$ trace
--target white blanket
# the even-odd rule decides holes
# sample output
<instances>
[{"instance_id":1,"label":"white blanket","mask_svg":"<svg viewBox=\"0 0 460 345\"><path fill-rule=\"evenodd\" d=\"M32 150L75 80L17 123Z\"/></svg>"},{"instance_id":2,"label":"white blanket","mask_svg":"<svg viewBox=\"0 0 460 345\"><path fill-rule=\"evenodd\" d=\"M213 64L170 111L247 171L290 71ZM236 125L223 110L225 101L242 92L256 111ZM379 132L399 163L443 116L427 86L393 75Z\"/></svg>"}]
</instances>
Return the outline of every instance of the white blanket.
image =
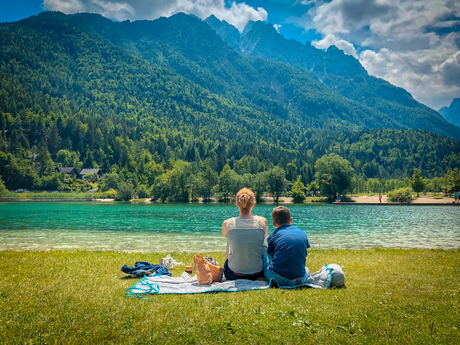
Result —
<instances>
[{"instance_id":1,"label":"white blanket","mask_svg":"<svg viewBox=\"0 0 460 345\"><path fill-rule=\"evenodd\" d=\"M141 297L146 294L189 294L211 292L228 292L243 291L265 289L276 286L283 288L297 288L303 286L314 288L328 288L332 286L340 286L344 285L344 275L340 266L334 264L323 266L321 270L311 275L304 284L291 287L280 286L273 280L269 282L263 281L255 281L243 279L233 281L224 279L222 282L215 282L210 285L199 285L196 276L191 276L185 272L179 277L172 277L161 275L145 277L131 288L129 288L128 296L136 296Z\"/></svg>"}]
</instances>

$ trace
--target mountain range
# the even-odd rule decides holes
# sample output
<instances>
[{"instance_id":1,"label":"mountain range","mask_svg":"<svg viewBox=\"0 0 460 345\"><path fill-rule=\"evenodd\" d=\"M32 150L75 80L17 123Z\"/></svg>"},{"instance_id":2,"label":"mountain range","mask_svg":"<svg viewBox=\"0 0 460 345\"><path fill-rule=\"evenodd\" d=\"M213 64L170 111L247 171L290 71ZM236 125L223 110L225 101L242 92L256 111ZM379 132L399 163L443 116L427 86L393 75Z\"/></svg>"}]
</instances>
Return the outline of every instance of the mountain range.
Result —
<instances>
[{"instance_id":1,"label":"mountain range","mask_svg":"<svg viewBox=\"0 0 460 345\"><path fill-rule=\"evenodd\" d=\"M288 40L278 33L274 27L261 21L256 22L250 21L244 29L241 35L237 29L225 21L221 21L212 15L205 20L230 46L246 55L263 58L278 62L282 62L306 72L315 79L325 84L332 90L367 107L372 108L388 116L396 123L405 128L422 129L431 130L458 138L457 129L442 120L436 112L428 107L414 100L406 90L395 86L382 79L370 76L357 59L344 53L335 46L331 46L325 51L315 48L308 42L304 45L292 39ZM385 123L381 124L385 129Z\"/></svg>"},{"instance_id":2,"label":"mountain range","mask_svg":"<svg viewBox=\"0 0 460 345\"><path fill-rule=\"evenodd\" d=\"M20 160L39 150L48 151L53 160L58 161L61 149L79 158L85 167L99 167L106 171L123 169L126 178L141 176L148 161L153 160L169 170L171 160L178 159L207 165L219 173L225 164L248 167L239 171L253 173L275 165L286 167L292 163L300 169L305 163L312 167L316 159L327 153L336 152L351 162L357 172L369 177L406 177L415 167L429 170L428 176L438 176L460 163L460 129L446 121L440 114L415 101L406 91L369 75L357 60L334 47L324 51L283 38L270 24L250 21L241 34L234 27L214 17L204 20L182 13L152 21L115 22L96 14L65 15L59 12L44 12L18 22L0 24L0 131L9 134L0 137L0 175L5 176L2 165L14 166L18 175L28 171ZM17 161L17 169L14 159L1 153L10 153Z\"/></svg>"}]
</instances>

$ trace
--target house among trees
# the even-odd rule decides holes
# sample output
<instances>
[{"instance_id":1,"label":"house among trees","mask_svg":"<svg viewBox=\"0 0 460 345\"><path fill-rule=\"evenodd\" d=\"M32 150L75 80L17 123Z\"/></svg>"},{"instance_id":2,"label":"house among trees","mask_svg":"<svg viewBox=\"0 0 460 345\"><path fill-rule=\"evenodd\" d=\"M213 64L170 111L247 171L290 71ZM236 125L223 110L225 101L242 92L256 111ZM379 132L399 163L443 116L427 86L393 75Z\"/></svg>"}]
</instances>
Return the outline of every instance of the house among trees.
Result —
<instances>
[{"instance_id":1,"label":"house among trees","mask_svg":"<svg viewBox=\"0 0 460 345\"><path fill-rule=\"evenodd\" d=\"M91 174L96 174L100 180L100 177L101 179L103 175L100 169L82 169L78 175L79 180L80 179L84 179L85 176Z\"/></svg>"},{"instance_id":2,"label":"house among trees","mask_svg":"<svg viewBox=\"0 0 460 345\"><path fill-rule=\"evenodd\" d=\"M59 167L57 168L59 172L66 174L67 177L76 178L78 174L75 168L73 167Z\"/></svg>"}]
</instances>

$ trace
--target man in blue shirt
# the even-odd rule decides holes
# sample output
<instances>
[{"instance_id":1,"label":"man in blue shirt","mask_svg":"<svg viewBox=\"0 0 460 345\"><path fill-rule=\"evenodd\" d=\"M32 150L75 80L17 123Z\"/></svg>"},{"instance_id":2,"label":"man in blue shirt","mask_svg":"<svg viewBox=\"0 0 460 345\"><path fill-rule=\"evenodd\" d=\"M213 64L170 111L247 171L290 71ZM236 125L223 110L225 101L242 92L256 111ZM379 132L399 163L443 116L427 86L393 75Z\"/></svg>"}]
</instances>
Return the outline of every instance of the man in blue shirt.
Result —
<instances>
[{"instance_id":1,"label":"man in blue shirt","mask_svg":"<svg viewBox=\"0 0 460 345\"><path fill-rule=\"evenodd\" d=\"M272 211L272 215L273 225L277 228L268 238L268 246L266 258L264 264L264 275L269 281L273 279L277 282L279 286L293 286L302 284L307 280L310 275L309 269L305 267L307 254L307 248L311 248L305 232L297 227L291 225L293 220L291 216L290 211L287 207L279 206Z\"/></svg>"}]
</instances>

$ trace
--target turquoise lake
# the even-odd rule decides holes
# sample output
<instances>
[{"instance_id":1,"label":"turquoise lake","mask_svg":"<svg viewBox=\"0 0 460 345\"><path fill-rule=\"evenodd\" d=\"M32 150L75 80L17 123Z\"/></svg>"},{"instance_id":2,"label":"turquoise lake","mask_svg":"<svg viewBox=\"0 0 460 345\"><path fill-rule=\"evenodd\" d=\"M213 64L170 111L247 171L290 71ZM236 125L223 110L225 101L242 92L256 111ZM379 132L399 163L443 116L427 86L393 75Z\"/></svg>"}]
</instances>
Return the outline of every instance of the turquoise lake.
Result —
<instances>
[{"instance_id":1,"label":"turquoise lake","mask_svg":"<svg viewBox=\"0 0 460 345\"><path fill-rule=\"evenodd\" d=\"M132 252L168 252L181 251L194 252L225 251L226 240L221 234L221 224L226 219L238 215L238 209L233 205L211 204L143 204L84 202L38 203L0 203L0 250L45 250L58 249L71 250L75 249L123 251ZM291 210L295 225L306 231L313 248L440 248L447 249L460 248L460 207L432 206L327 205L312 205L288 205ZM255 205L254 214L266 217L271 225L270 213L274 205ZM269 233L274 230L273 226L269 226Z\"/></svg>"}]
</instances>

